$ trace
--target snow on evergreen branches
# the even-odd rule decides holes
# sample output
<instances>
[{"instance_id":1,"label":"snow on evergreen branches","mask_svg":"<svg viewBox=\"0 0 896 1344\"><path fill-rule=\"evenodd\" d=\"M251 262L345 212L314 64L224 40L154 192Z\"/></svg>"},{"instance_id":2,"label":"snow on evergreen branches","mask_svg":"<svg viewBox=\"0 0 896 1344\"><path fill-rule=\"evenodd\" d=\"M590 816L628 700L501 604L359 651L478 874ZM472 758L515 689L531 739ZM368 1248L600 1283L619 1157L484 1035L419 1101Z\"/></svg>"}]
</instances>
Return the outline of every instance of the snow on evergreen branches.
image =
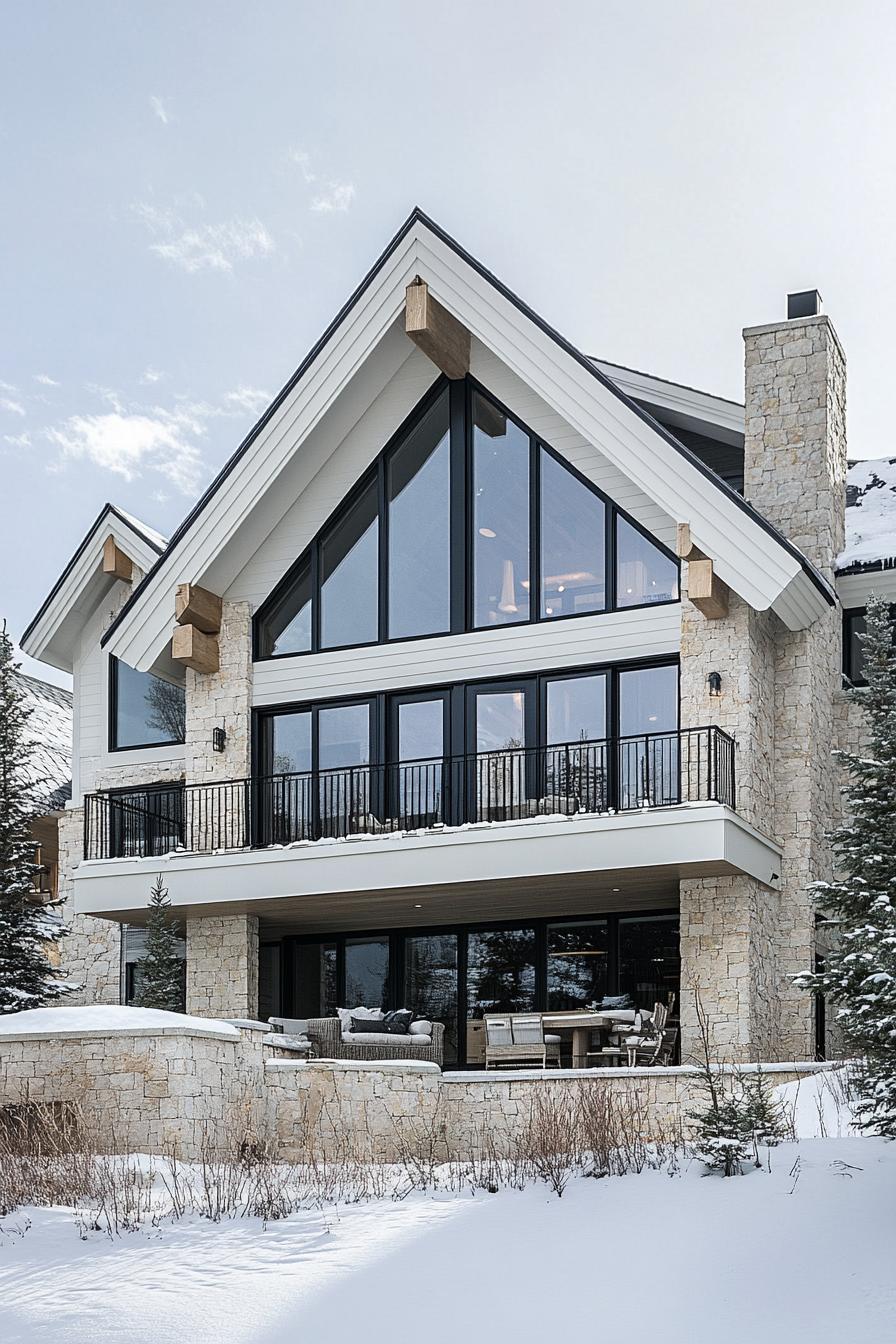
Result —
<instances>
[{"instance_id":1,"label":"snow on evergreen branches","mask_svg":"<svg viewBox=\"0 0 896 1344\"><path fill-rule=\"evenodd\" d=\"M828 953L823 970L798 977L798 984L838 1006L837 1021L851 1050L862 1060L855 1082L858 1099L855 1106L858 1125L896 1138L896 799L896 655L888 603L873 597L866 611L866 634L862 637L867 688L848 693L866 712L867 739L862 752L834 752L849 780L843 789L845 821L828 835L838 863L835 881L816 884L816 899L823 914L839 926L838 944Z\"/></svg>"},{"instance_id":2,"label":"snow on evergreen branches","mask_svg":"<svg viewBox=\"0 0 896 1344\"><path fill-rule=\"evenodd\" d=\"M48 919L46 909L34 903L34 843L31 833L33 807L30 766L31 747L25 730L29 715L16 674L12 643L4 622L0 635L0 1015L38 1007L59 998L68 988L54 973L48 958L48 945L63 935L62 926Z\"/></svg>"}]
</instances>

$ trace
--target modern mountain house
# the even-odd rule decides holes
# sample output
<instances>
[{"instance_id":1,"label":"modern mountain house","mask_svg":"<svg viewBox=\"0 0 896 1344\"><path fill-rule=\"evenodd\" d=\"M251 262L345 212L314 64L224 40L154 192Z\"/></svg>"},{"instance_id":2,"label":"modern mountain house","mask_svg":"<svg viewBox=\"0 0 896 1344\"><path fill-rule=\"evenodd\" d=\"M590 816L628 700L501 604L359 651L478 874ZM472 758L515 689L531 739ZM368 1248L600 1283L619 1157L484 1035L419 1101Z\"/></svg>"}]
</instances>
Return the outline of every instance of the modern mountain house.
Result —
<instances>
[{"instance_id":1,"label":"modern mountain house","mask_svg":"<svg viewBox=\"0 0 896 1344\"><path fill-rule=\"evenodd\" d=\"M126 1000L151 886L160 872L185 932L187 1011L218 1017L333 1016L338 1005L406 1006L445 1025L445 1063L481 1062L484 1012L575 1009L619 994L647 1007L675 996L685 1058L696 1044L695 990L719 1051L740 1059L809 1059L824 1048L824 1018L791 981L823 954L809 885L830 873L824 834L839 806L831 746L854 739L860 716L842 697L843 676L862 678L857 634L870 592L896 593L896 466L882 461L847 469L844 352L815 292L790 295L787 318L746 329L744 405L585 356L426 216L415 211L170 541L107 504L21 640L26 652L74 675L73 793L60 825L60 871L72 932L62 951L85 1002Z\"/></svg>"}]
</instances>

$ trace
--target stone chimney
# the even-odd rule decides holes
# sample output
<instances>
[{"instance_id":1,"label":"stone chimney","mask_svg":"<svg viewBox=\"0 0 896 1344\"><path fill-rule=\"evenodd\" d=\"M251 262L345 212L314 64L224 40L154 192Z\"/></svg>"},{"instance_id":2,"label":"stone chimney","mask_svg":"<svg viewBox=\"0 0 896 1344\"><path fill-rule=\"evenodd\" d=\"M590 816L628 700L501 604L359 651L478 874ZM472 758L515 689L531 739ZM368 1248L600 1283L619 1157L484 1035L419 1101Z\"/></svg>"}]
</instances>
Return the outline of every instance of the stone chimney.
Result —
<instances>
[{"instance_id":1,"label":"stone chimney","mask_svg":"<svg viewBox=\"0 0 896 1344\"><path fill-rule=\"evenodd\" d=\"M814 290L788 296L788 320L745 329L745 497L813 562L829 581L833 581L835 561L844 544L846 449L845 402L846 369L844 352L829 318L821 313L820 296Z\"/></svg>"}]
</instances>

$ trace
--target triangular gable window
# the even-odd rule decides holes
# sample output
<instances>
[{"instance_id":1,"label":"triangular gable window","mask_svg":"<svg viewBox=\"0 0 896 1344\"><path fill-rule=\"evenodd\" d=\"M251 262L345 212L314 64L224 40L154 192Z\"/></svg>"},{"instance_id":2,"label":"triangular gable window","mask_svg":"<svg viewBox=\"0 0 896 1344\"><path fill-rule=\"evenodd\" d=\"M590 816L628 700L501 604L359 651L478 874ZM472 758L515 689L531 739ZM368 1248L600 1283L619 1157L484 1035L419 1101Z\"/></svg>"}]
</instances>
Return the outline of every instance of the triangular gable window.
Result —
<instances>
[{"instance_id":1,"label":"triangular gable window","mask_svg":"<svg viewBox=\"0 0 896 1344\"><path fill-rule=\"evenodd\" d=\"M596 488L470 380L439 382L256 615L256 657L264 658L574 616L678 599L678 562L672 554L648 536Z\"/></svg>"}]
</instances>

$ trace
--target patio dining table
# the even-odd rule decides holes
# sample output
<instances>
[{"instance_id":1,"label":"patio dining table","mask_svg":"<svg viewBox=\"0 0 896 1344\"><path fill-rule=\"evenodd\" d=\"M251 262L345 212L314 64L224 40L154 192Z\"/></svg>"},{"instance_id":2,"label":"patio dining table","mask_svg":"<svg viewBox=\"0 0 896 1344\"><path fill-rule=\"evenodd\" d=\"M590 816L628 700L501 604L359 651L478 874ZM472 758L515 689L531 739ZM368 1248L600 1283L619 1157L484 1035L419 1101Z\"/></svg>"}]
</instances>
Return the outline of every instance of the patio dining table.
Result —
<instances>
[{"instance_id":1,"label":"patio dining table","mask_svg":"<svg viewBox=\"0 0 896 1344\"><path fill-rule=\"evenodd\" d=\"M572 1029L572 1067L579 1069L587 1068L591 1031L598 1030L609 1032L617 1028L633 1024L637 1010L631 1009L610 1009L602 1011L592 1010L577 1010L542 1014L543 1029L554 1031L561 1029Z\"/></svg>"}]
</instances>

